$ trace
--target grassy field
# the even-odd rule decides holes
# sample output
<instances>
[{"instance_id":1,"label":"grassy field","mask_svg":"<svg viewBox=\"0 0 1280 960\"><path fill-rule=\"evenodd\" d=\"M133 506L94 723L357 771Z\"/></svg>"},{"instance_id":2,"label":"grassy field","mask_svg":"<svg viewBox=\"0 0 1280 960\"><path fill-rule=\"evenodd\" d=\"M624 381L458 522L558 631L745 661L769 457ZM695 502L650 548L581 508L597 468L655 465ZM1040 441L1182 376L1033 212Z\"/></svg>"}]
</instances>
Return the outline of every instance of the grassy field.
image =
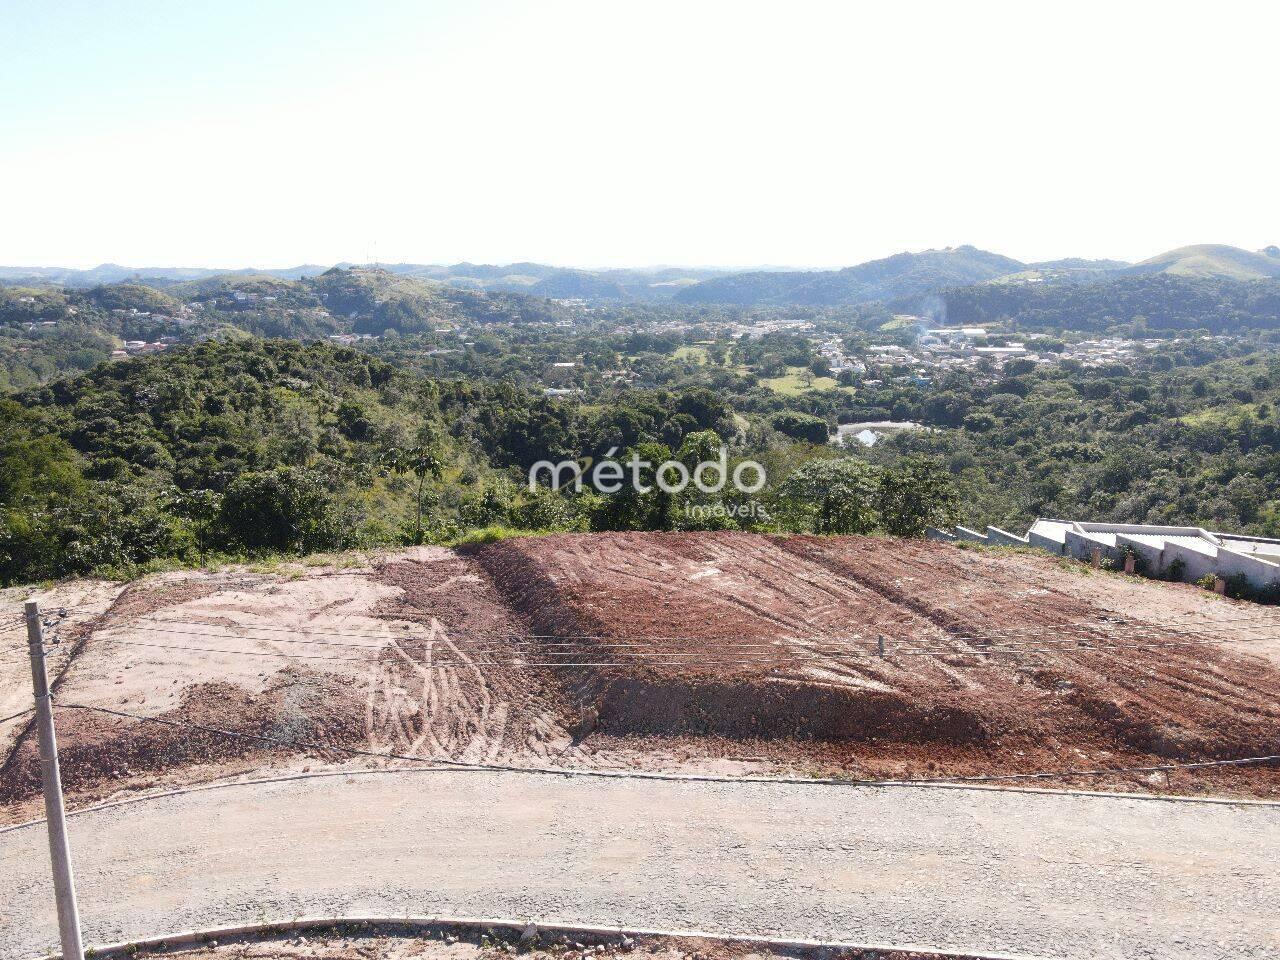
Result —
<instances>
[{"instance_id":1,"label":"grassy field","mask_svg":"<svg viewBox=\"0 0 1280 960\"><path fill-rule=\"evenodd\" d=\"M809 390L820 390L831 389L837 386L837 381L831 377L817 377L807 373L803 367L791 367L785 376L762 380L764 384L772 390L781 394L794 396Z\"/></svg>"},{"instance_id":2,"label":"grassy field","mask_svg":"<svg viewBox=\"0 0 1280 960\"><path fill-rule=\"evenodd\" d=\"M708 358L706 347L698 345L684 345L677 348L673 355L676 360L691 360L701 365L706 365Z\"/></svg>"},{"instance_id":3,"label":"grassy field","mask_svg":"<svg viewBox=\"0 0 1280 960\"><path fill-rule=\"evenodd\" d=\"M1178 418L1180 422L1194 426L1210 426L1224 424L1237 419L1247 413L1252 414L1256 411L1256 404L1246 404L1227 406L1212 407L1186 414Z\"/></svg>"},{"instance_id":4,"label":"grassy field","mask_svg":"<svg viewBox=\"0 0 1280 960\"><path fill-rule=\"evenodd\" d=\"M918 320L913 317L904 316L901 318L896 317L880 325L879 330L884 331L892 331L912 328L917 324Z\"/></svg>"}]
</instances>

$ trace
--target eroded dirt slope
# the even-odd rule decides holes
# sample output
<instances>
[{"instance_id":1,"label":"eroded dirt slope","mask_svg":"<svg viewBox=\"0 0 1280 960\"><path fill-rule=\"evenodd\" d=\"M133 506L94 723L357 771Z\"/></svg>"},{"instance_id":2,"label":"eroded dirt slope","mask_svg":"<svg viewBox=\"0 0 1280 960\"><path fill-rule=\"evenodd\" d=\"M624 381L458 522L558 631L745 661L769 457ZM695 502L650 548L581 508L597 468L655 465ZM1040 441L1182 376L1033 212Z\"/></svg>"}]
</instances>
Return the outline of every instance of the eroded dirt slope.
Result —
<instances>
[{"instance_id":1,"label":"eroded dirt slope","mask_svg":"<svg viewBox=\"0 0 1280 960\"><path fill-rule=\"evenodd\" d=\"M57 717L64 782L71 795L85 801L122 789L159 788L234 775L388 764L379 758L279 743L327 744L378 754L442 757L465 762L544 762L574 754L571 734L561 726L560 690L533 671L479 662L452 641L451 631L479 623L518 633L525 629L471 563L444 549L420 549L335 567L296 567L280 573L173 573L95 594L94 604L69 602L55 591L40 598L62 640L48 664L60 708ZM32 813L41 777L30 714L4 725L5 748L0 757L0 801L11 819ZM29 666L16 634L6 644L4 685L12 712L30 704ZM151 718L150 722L72 708L76 703ZM501 639L480 658L505 664Z\"/></svg>"},{"instance_id":2,"label":"eroded dirt slope","mask_svg":"<svg viewBox=\"0 0 1280 960\"><path fill-rule=\"evenodd\" d=\"M1053 771L1233 758L1280 752L1280 616L1272 609L1225 601L1190 588L1093 573L1047 558L881 539L624 533L511 540L461 551L422 548L277 570L165 574L127 585L74 582L41 593L61 642L49 663L59 702L117 710L163 723L64 709L57 714L65 782L76 801L220 778L407 762L402 756L485 762L731 773L827 773L880 778ZM1036 782L1108 789L1215 791L1280 797L1277 769L1252 767ZM29 714L0 724L0 819L21 819L37 810L39 771ZM18 591L6 591L0 667L0 717L30 704ZM365 751L354 756L315 743Z\"/></svg>"},{"instance_id":3,"label":"eroded dirt slope","mask_svg":"<svg viewBox=\"0 0 1280 960\"><path fill-rule=\"evenodd\" d=\"M1216 641L1239 634L1239 618L1255 617L1254 650L1276 646L1274 617L1262 608L1234 609L1219 624L1202 617L1189 626L1124 615L1099 605L1080 584L1093 579L1060 565L1039 572L948 545L874 538L763 537L746 534L621 534L504 542L475 550L476 559L538 632L569 639L583 667L576 679L578 694L595 700L606 735L750 742L753 749L780 756L794 750L866 775L1040 771L1234 758L1275 753L1280 735L1280 676L1271 660ZM1269 796L1276 790L1276 770L1255 768L1172 775L1185 781L1243 784Z\"/></svg>"}]
</instances>

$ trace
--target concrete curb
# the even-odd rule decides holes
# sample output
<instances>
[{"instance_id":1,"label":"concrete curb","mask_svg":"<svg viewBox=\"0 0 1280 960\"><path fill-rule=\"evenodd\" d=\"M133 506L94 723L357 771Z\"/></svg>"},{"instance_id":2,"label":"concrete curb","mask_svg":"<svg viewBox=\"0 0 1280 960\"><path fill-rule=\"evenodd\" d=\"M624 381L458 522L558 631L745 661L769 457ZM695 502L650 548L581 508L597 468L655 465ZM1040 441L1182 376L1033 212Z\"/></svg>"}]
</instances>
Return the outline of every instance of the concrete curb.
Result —
<instances>
[{"instance_id":1,"label":"concrete curb","mask_svg":"<svg viewBox=\"0 0 1280 960\"><path fill-rule=\"evenodd\" d=\"M94 959L129 957L144 949L200 946L210 940L225 941L264 935L303 932L341 926L367 925L369 929L354 936L405 929L423 934L454 929L469 930L477 936L491 928L510 931L518 936L530 921L458 917L419 917L349 916L345 917L318 917L248 924L177 933L86 948L86 956ZM864 943L721 934L692 930L663 930L642 928L598 926L535 920L540 934L561 934L590 938L651 937L704 939L805 953L830 950L891 951L915 953L944 960L1052 960L1035 955L953 950L932 946L909 944ZM32 960L62 960L60 952Z\"/></svg>"},{"instance_id":2,"label":"concrete curb","mask_svg":"<svg viewBox=\"0 0 1280 960\"><path fill-rule=\"evenodd\" d=\"M832 778L769 777L743 776L738 777L617 770L588 770L569 768L493 768L481 766L416 767L322 771L243 780L222 781L114 800L69 811L66 816L71 817L127 805L206 791L319 778L397 774L511 774L531 776L593 777L597 778L769 785L835 786L879 790L902 788L1033 794L1093 798L1245 806L1280 807L1280 801L1154 794L1077 791L1058 788L1006 787L977 784L895 781L864 782ZM44 817L0 827L0 835L44 823Z\"/></svg>"}]
</instances>

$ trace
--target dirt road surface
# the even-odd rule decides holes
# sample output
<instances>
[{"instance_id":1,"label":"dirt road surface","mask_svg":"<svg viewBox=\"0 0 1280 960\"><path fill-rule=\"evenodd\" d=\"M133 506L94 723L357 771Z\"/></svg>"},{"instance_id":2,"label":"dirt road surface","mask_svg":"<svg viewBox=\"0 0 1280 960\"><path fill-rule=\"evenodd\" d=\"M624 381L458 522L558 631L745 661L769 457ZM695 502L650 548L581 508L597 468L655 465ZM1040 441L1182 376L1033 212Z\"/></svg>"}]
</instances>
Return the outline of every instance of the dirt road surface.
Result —
<instances>
[{"instance_id":1,"label":"dirt road surface","mask_svg":"<svg viewBox=\"0 0 1280 960\"><path fill-rule=\"evenodd\" d=\"M233 785L89 810L70 819L87 944L244 922L355 914L484 916L923 946L1043 957L1280 958L1280 882L1280 807L953 789L844 787L813 784L671 781L489 773L419 771L312 777L266 784ZM54 947L56 935L44 828L39 822L0 832L0 960L26 960Z\"/></svg>"}]
</instances>

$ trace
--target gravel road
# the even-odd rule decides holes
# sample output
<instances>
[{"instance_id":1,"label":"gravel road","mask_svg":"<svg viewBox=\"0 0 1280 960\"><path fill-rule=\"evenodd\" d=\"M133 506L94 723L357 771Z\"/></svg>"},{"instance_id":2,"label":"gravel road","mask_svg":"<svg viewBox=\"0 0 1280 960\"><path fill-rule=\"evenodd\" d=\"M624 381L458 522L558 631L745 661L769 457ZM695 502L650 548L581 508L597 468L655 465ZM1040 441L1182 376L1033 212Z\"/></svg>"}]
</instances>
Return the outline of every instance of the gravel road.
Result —
<instances>
[{"instance_id":1,"label":"gravel road","mask_svg":"<svg viewBox=\"0 0 1280 960\"><path fill-rule=\"evenodd\" d=\"M1280 808L993 791L581 778L495 773L417 771L302 779L271 784L235 785L86 812L70 818L86 945L195 928L314 915L389 914L480 916L923 946L1051 957L1278 958L1280 948ZM0 833L0 960L25 960L57 947L44 825L38 823Z\"/></svg>"}]
</instances>

